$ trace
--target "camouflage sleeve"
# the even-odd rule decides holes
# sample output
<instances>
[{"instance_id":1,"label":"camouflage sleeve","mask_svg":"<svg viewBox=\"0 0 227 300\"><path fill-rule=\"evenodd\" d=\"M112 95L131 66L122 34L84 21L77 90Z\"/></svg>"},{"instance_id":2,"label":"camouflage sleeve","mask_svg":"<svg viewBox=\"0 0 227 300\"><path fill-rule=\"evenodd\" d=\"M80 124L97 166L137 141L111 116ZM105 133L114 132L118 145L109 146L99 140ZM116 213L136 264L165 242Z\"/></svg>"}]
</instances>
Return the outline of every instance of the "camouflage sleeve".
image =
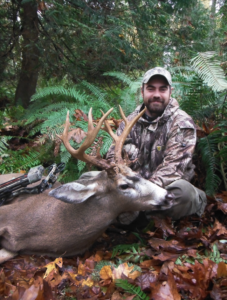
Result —
<instances>
[{"instance_id":1,"label":"camouflage sleeve","mask_svg":"<svg viewBox=\"0 0 227 300\"><path fill-rule=\"evenodd\" d=\"M187 128L181 127L177 125L172 130L165 147L164 156L162 164L158 166L154 173L152 175L149 180L162 187L165 187L175 181L179 179L184 179L189 181L194 173L192 162L192 156L195 148L196 142L196 130L192 128Z\"/></svg>"}]
</instances>

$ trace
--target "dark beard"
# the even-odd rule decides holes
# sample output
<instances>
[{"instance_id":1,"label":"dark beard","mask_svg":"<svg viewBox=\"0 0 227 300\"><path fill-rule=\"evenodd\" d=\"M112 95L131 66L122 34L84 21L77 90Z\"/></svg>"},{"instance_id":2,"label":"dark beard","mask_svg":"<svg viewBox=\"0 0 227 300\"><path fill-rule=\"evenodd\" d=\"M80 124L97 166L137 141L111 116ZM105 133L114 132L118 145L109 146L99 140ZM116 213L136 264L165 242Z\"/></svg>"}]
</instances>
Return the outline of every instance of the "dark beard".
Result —
<instances>
[{"instance_id":1,"label":"dark beard","mask_svg":"<svg viewBox=\"0 0 227 300\"><path fill-rule=\"evenodd\" d=\"M152 114L153 113L160 115L164 112L165 108L163 106L161 107L155 107L151 108L150 105L152 102L158 102L162 104L163 104L163 102L161 99L160 101L148 100L148 105L146 105L147 110Z\"/></svg>"}]
</instances>

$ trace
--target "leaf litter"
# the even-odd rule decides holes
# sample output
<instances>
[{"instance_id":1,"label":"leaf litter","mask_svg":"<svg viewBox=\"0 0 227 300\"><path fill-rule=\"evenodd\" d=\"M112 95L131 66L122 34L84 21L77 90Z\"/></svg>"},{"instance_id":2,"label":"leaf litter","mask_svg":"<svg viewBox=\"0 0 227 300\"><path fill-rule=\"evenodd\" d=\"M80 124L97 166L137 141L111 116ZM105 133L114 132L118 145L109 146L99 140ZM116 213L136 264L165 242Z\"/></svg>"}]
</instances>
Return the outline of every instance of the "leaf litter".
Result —
<instances>
[{"instance_id":1,"label":"leaf litter","mask_svg":"<svg viewBox=\"0 0 227 300\"><path fill-rule=\"evenodd\" d=\"M186 217L174 222L168 218L163 220L155 218L146 230L139 230L135 233L128 231L124 234L109 230L99 238L93 247L83 255L70 258L56 258L22 255L10 260L0 266L0 299L19 300L55 300L106 299L117 300L124 299L128 300L151 299L158 300L199 299L227 299L227 212L226 193L217 195L220 202L211 197L202 218L195 215Z\"/></svg>"}]
</instances>

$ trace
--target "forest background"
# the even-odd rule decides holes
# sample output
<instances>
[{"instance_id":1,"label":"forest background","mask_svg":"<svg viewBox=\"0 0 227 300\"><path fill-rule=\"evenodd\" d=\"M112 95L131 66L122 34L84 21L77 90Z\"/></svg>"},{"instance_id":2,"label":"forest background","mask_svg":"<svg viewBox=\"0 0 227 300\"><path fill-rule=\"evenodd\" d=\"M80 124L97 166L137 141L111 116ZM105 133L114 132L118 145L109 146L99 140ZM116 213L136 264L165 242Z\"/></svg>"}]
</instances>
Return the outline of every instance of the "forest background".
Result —
<instances>
[{"instance_id":1,"label":"forest background","mask_svg":"<svg viewBox=\"0 0 227 300\"><path fill-rule=\"evenodd\" d=\"M165 66L173 75L174 96L178 99L181 107L193 117L198 127L198 145L194 159L197 166L197 175L193 183L203 189L210 195L227 188L226 143L226 95L227 82L225 76L227 65L226 57L227 37L227 1L223 0L202 1L196 0L185 1L181 0L134 0L118 1L100 0L96 1L84 0L52 0L44 1L22 0L0 0L0 101L1 108L0 166L0 173L25 171L34 166L42 164L46 167L55 162L66 162L65 170L60 179L65 182L77 179L80 174L86 170L86 164L73 160L55 136L62 132L67 109L69 110L73 131L71 145L78 146L83 138L87 127L86 116L90 107L93 107L94 121L101 116L100 109L106 111L111 107L116 108L112 114L112 125L116 127L119 118L118 105L120 104L127 116L141 101L140 93L141 77L145 71L156 66ZM105 155L111 143L111 139L103 130L96 140L95 144L89 151L96 151L98 145L102 146L101 154Z\"/></svg>"}]
</instances>

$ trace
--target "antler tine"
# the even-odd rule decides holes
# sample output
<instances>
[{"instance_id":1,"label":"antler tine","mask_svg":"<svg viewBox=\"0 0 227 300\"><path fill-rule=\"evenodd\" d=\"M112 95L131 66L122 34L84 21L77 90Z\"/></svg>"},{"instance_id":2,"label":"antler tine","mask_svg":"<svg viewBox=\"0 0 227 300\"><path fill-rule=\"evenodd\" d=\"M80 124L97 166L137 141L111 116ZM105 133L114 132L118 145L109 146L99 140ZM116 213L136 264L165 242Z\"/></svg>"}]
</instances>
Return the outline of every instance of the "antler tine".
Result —
<instances>
[{"instance_id":1,"label":"antler tine","mask_svg":"<svg viewBox=\"0 0 227 300\"><path fill-rule=\"evenodd\" d=\"M88 130L87 140L89 136L90 138L91 136L92 143L91 141L89 147L92 144L96 137L99 131L100 130L103 123L109 114L112 112L113 108L109 109L105 114L104 113L101 119L100 119L96 127L94 128L92 120L92 107L89 112L88 127L89 125Z\"/></svg>"},{"instance_id":2,"label":"antler tine","mask_svg":"<svg viewBox=\"0 0 227 300\"><path fill-rule=\"evenodd\" d=\"M133 120L129 121L128 121L120 105L119 106L120 112L123 119L125 123L125 127L120 137L117 138L119 139L114 141L116 141L115 150L115 159L116 163L123 163L123 159L121 153L122 153L122 149L125 141L132 128L139 119L145 112L146 110L146 106Z\"/></svg>"},{"instance_id":3,"label":"antler tine","mask_svg":"<svg viewBox=\"0 0 227 300\"><path fill-rule=\"evenodd\" d=\"M88 131L87 136L85 140L79 149L74 149L70 144L68 138L68 132L70 123L69 120L69 110L67 113L65 127L62 136L57 136L61 139L65 146L68 152L74 157L85 162L86 162L99 166L104 169L108 169L111 165L105 160L100 158L98 159L94 156L90 156L85 153L85 150L91 146L91 145L94 141L101 127L103 122L108 115L112 112L113 108L112 107L109 111L104 114L95 128L94 127L92 121L92 110L91 108L89 112L88 127Z\"/></svg>"},{"instance_id":4,"label":"antler tine","mask_svg":"<svg viewBox=\"0 0 227 300\"><path fill-rule=\"evenodd\" d=\"M128 124L128 121L120 105L119 106L120 114L121 114L123 121L124 119L125 124Z\"/></svg>"},{"instance_id":5,"label":"antler tine","mask_svg":"<svg viewBox=\"0 0 227 300\"><path fill-rule=\"evenodd\" d=\"M66 120L64 130L62 135L57 135L57 137L61 139L69 153L73 156L77 153L77 150L76 150L70 145L67 135L69 128L70 124L69 119L69 111L67 111Z\"/></svg>"},{"instance_id":6,"label":"antler tine","mask_svg":"<svg viewBox=\"0 0 227 300\"><path fill-rule=\"evenodd\" d=\"M104 124L105 124L104 130L106 130L113 139L114 140L116 140L118 137L113 131L107 120L104 120ZM100 110L102 113L104 116L104 112L101 110Z\"/></svg>"},{"instance_id":7,"label":"antler tine","mask_svg":"<svg viewBox=\"0 0 227 300\"><path fill-rule=\"evenodd\" d=\"M88 131L93 130L94 129L92 117L92 108L90 108L88 115Z\"/></svg>"}]
</instances>

